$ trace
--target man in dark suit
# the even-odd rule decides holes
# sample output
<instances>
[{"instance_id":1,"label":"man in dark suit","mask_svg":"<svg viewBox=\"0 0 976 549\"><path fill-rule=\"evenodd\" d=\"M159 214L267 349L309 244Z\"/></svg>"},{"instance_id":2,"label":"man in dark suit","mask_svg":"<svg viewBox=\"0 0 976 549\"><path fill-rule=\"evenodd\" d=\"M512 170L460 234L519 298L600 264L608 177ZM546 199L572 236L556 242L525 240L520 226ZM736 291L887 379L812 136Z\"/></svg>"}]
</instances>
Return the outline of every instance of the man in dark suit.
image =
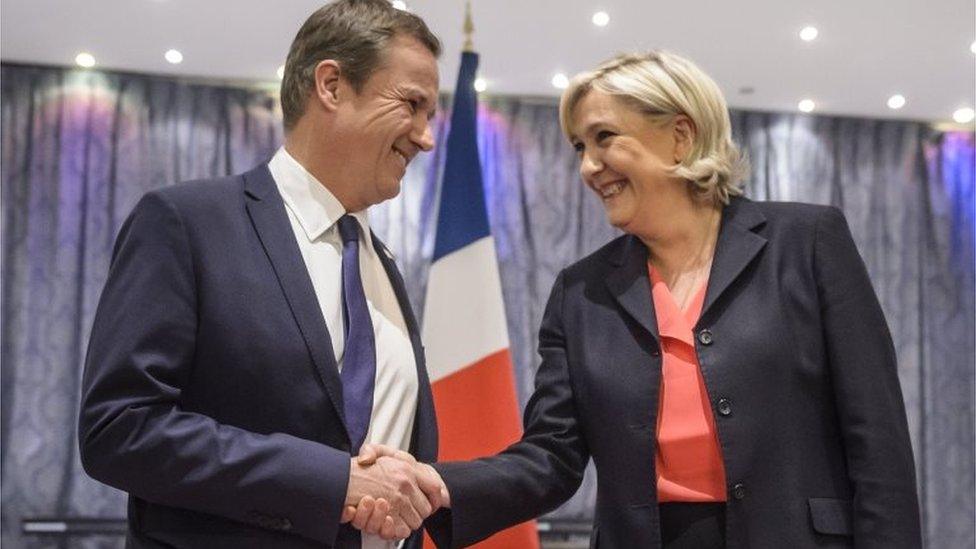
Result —
<instances>
[{"instance_id":1,"label":"man in dark suit","mask_svg":"<svg viewBox=\"0 0 976 549\"><path fill-rule=\"evenodd\" d=\"M92 477L129 493L129 545L135 547L391 547L388 539L408 537L438 505L436 487L408 466L392 458L364 468L351 458L365 442L389 445L430 461L437 457L436 421L417 328L394 260L369 228L366 208L396 195L408 161L434 146L429 124L437 102L439 42L421 19L382 0L342 0L316 11L304 24L290 48L281 92L287 141L270 162L242 175L182 184L146 194L123 225L93 327L85 368L79 424L80 458ZM384 506L385 523L372 525L385 539L340 524L343 505L351 503ZM405 546L420 546L416 533Z\"/></svg>"}]
</instances>

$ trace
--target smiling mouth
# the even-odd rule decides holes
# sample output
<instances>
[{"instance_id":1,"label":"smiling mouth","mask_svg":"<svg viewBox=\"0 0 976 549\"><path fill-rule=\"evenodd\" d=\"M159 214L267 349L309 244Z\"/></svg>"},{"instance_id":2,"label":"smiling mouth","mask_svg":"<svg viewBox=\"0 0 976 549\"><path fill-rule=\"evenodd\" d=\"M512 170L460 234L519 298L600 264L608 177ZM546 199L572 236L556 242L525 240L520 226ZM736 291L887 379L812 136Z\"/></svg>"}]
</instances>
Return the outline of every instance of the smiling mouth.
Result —
<instances>
[{"instance_id":1,"label":"smiling mouth","mask_svg":"<svg viewBox=\"0 0 976 549\"><path fill-rule=\"evenodd\" d=\"M401 160L404 168L405 168L409 161L409 160L405 154L398 150L394 148L393 151Z\"/></svg>"},{"instance_id":2,"label":"smiling mouth","mask_svg":"<svg viewBox=\"0 0 976 549\"><path fill-rule=\"evenodd\" d=\"M616 181L596 188L597 193L605 200L613 197L619 194L623 189L625 185L625 181Z\"/></svg>"}]
</instances>

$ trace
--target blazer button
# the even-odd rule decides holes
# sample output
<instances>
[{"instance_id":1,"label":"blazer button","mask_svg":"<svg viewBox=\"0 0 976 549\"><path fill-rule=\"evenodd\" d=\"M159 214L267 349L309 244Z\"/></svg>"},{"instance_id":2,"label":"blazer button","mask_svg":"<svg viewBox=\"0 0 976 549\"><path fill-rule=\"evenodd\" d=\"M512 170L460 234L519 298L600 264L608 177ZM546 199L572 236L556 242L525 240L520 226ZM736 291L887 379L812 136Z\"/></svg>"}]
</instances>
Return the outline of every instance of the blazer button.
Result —
<instances>
[{"instance_id":1,"label":"blazer button","mask_svg":"<svg viewBox=\"0 0 976 549\"><path fill-rule=\"evenodd\" d=\"M703 345L708 345L712 344L713 340L713 335L711 331L707 329L704 329L699 332L698 337L699 342Z\"/></svg>"},{"instance_id":2,"label":"blazer button","mask_svg":"<svg viewBox=\"0 0 976 549\"><path fill-rule=\"evenodd\" d=\"M734 485L732 492L734 498L738 500L744 499L746 494L745 486L741 482Z\"/></svg>"},{"instance_id":3,"label":"blazer button","mask_svg":"<svg viewBox=\"0 0 976 549\"><path fill-rule=\"evenodd\" d=\"M730 416L732 412L732 408L730 400L725 398L721 398L718 402L718 406L717 407L718 411L721 416Z\"/></svg>"},{"instance_id":4,"label":"blazer button","mask_svg":"<svg viewBox=\"0 0 976 549\"><path fill-rule=\"evenodd\" d=\"M286 531L291 529L292 528L292 524L290 520L286 518L284 518L280 520L279 525L280 529Z\"/></svg>"}]
</instances>

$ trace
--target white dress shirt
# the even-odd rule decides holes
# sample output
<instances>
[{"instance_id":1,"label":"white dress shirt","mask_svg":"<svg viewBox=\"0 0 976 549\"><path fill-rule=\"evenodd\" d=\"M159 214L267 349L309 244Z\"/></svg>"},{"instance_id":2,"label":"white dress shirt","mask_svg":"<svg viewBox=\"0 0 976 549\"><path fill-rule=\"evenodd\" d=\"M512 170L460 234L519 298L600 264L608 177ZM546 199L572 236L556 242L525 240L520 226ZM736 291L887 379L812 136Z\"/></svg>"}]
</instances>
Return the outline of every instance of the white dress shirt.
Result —
<instances>
[{"instance_id":1,"label":"white dress shirt","mask_svg":"<svg viewBox=\"0 0 976 549\"><path fill-rule=\"evenodd\" d=\"M389 252L374 249L367 214L363 212L350 213L357 221L360 228L360 271L375 337L376 353L376 371L373 406L366 442L382 444L408 451L416 415L418 384L415 357L404 318L390 280L377 254ZM287 213L329 332L340 372L343 366L344 346L344 325L342 301L342 243L337 224L338 220L347 213L337 198L282 147L269 162L269 168L285 204ZM364 533L362 547L366 549L389 549L397 545Z\"/></svg>"}]
</instances>

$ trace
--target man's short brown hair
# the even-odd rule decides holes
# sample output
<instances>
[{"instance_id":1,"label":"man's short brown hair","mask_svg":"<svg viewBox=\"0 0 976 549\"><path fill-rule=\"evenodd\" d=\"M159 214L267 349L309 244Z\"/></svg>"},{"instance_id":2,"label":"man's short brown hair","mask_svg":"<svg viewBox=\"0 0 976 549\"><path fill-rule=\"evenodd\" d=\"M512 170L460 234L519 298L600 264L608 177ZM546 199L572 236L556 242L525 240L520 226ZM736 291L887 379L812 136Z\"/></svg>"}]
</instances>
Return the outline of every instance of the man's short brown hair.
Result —
<instances>
[{"instance_id":1,"label":"man's short brown hair","mask_svg":"<svg viewBox=\"0 0 976 549\"><path fill-rule=\"evenodd\" d=\"M441 43L420 17L406 11L395 8L386 0L338 0L315 11L303 24L292 43L287 57L281 88L281 99L285 131L290 130L304 113L307 98L314 85L315 68L321 60L332 59L338 62L343 75L358 93L380 63L383 51L390 39L400 34L416 38L437 58L441 53Z\"/></svg>"}]
</instances>

